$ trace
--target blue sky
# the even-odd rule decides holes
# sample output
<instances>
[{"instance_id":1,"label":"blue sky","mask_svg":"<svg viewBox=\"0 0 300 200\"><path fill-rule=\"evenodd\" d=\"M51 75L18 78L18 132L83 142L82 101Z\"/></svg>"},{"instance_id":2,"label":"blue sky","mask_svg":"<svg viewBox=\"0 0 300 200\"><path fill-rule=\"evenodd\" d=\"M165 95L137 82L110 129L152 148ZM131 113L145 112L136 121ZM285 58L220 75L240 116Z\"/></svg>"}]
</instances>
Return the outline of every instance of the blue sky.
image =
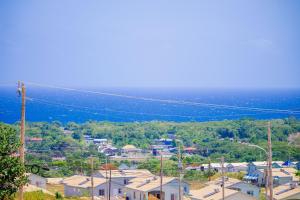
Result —
<instances>
[{"instance_id":1,"label":"blue sky","mask_svg":"<svg viewBox=\"0 0 300 200\"><path fill-rule=\"evenodd\" d=\"M39 0L34 1L30 0L26 1L5 0L0 2L0 62L1 70L0 83L13 83L19 79L41 83L67 86L120 87L146 87L241 88L300 88L300 2L296 0L276 1L259 0L239 1L215 1L211 0L203 1L196 0L182 1L163 1L159 0L147 1L137 0L115 1Z\"/></svg>"}]
</instances>

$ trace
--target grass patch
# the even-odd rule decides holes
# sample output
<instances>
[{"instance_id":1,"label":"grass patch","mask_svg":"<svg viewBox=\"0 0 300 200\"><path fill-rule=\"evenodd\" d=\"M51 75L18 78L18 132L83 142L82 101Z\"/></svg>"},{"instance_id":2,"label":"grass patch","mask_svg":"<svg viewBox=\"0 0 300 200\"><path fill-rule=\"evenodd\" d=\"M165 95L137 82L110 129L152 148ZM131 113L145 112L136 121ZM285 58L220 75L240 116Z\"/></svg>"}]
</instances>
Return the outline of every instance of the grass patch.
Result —
<instances>
[{"instance_id":1,"label":"grass patch","mask_svg":"<svg viewBox=\"0 0 300 200\"><path fill-rule=\"evenodd\" d=\"M45 193L41 191L34 191L32 192L25 192L24 195L24 200L55 200L55 197L49 194ZM16 200L20 199L18 198L18 194L17 193L15 200Z\"/></svg>"},{"instance_id":2,"label":"grass patch","mask_svg":"<svg viewBox=\"0 0 300 200\"><path fill-rule=\"evenodd\" d=\"M61 184L47 184L46 188L47 188L48 191L54 194L57 192L58 192L64 196L64 186Z\"/></svg>"}]
</instances>

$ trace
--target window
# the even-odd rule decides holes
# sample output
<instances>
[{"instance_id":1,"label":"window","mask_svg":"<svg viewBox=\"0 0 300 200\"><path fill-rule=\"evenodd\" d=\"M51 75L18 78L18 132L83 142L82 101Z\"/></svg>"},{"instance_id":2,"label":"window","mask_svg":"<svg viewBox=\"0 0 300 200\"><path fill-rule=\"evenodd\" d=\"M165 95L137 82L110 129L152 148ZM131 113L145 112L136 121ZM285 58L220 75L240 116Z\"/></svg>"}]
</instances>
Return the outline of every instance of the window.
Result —
<instances>
[{"instance_id":1,"label":"window","mask_svg":"<svg viewBox=\"0 0 300 200\"><path fill-rule=\"evenodd\" d=\"M128 184L128 180L126 179L124 179L124 185L127 185Z\"/></svg>"},{"instance_id":2,"label":"window","mask_svg":"<svg viewBox=\"0 0 300 200\"><path fill-rule=\"evenodd\" d=\"M175 200L175 194L171 194L171 200Z\"/></svg>"},{"instance_id":3,"label":"window","mask_svg":"<svg viewBox=\"0 0 300 200\"><path fill-rule=\"evenodd\" d=\"M185 185L184 187L184 192L187 193L188 191L187 187Z\"/></svg>"},{"instance_id":4,"label":"window","mask_svg":"<svg viewBox=\"0 0 300 200\"><path fill-rule=\"evenodd\" d=\"M118 190L119 195L120 194L122 193L122 189L120 187Z\"/></svg>"},{"instance_id":5,"label":"window","mask_svg":"<svg viewBox=\"0 0 300 200\"><path fill-rule=\"evenodd\" d=\"M99 192L99 196L105 196L105 190L104 189L100 189Z\"/></svg>"},{"instance_id":6,"label":"window","mask_svg":"<svg viewBox=\"0 0 300 200\"><path fill-rule=\"evenodd\" d=\"M133 195L134 199L136 199L136 192L134 192Z\"/></svg>"},{"instance_id":7,"label":"window","mask_svg":"<svg viewBox=\"0 0 300 200\"><path fill-rule=\"evenodd\" d=\"M254 194L254 192L252 191L247 191L247 194L253 196Z\"/></svg>"}]
</instances>

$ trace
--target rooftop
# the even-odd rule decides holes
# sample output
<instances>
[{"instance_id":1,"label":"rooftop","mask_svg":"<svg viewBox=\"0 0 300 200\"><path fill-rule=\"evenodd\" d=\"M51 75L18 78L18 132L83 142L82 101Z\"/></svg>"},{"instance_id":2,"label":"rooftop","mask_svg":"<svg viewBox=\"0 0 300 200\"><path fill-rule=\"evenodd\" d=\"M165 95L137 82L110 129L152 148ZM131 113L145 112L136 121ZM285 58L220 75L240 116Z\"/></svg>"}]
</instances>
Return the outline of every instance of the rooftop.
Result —
<instances>
[{"instance_id":1,"label":"rooftop","mask_svg":"<svg viewBox=\"0 0 300 200\"><path fill-rule=\"evenodd\" d=\"M150 171L143 169L133 169L135 170L130 169L128 170L111 170L111 176L112 178L129 177L135 178L136 177L144 177L142 178L153 176L153 175ZM100 170L98 171L104 178L106 175L106 170Z\"/></svg>"},{"instance_id":2,"label":"rooftop","mask_svg":"<svg viewBox=\"0 0 300 200\"><path fill-rule=\"evenodd\" d=\"M91 187L91 177L87 176L75 175L70 177L69 177L63 180L62 182L67 185L70 186L83 188L87 188ZM93 177L94 182L94 186L100 185L106 182L106 179L103 178Z\"/></svg>"},{"instance_id":3,"label":"rooftop","mask_svg":"<svg viewBox=\"0 0 300 200\"><path fill-rule=\"evenodd\" d=\"M214 185L211 185L207 186L198 190L190 190L190 194L192 198L204 200L208 199L211 200L218 200L222 199L222 188L219 186ZM230 189L225 188L225 198L232 195L236 193L238 193L238 191Z\"/></svg>"},{"instance_id":4,"label":"rooftop","mask_svg":"<svg viewBox=\"0 0 300 200\"><path fill-rule=\"evenodd\" d=\"M151 176L153 177L145 178L137 178L133 179L129 182L132 182L125 187L127 188L137 190L145 192L152 190L156 188L160 187L160 177L156 176ZM163 181L162 185L164 185L176 179L175 177L163 177Z\"/></svg>"},{"instance_id":5,"label":"rooftop","mask_svg":"<svg viewBox=\"0 0 300 200\"><path fill-rule=\"evenodd\" d=\"M289 197L293 197L295 195L300 195L300 187L295 185L294 186L296 187L293 187L289 184L284 184L286 185L281 185L277 187L274 188L274 198L277 200L285 199Z\"/></svg>"},{"instance_id":6,"label":"rooftop","mask_svg":"<svg viewBox=\"0 0 300 200\"><path fill-rule=\"evenodd\" d=\"M242 182L244 181L242 181L237 179L225 177L224 183L225 181L225 187L228 187L237 183ZM208 182L207 185L212 185L221 186L222 182L222 178L218 178L218 179Z\"/></svg>"}]
</instances>

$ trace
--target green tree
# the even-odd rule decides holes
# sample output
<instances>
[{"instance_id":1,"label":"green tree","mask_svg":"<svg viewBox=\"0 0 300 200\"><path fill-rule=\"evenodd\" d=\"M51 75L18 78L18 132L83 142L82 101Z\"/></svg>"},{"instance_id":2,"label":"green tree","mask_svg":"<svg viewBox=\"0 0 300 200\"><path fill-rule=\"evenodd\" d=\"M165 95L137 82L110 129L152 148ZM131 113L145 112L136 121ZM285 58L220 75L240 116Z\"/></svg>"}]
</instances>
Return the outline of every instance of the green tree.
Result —
<instances>
[{"instance_id":1,"label":"green tree","mask_svg":"<svg viewBox=\"0 0 300 200\"><path fill-rule=\"evenodd\" d=\"M14 194L18 191L18 188L26 183L27 179L25 175L25 167L20 161L19 157L13 156L17 151L20 143L18 141L16 135L16 131L9 126L4 124L0 124L0 199L12 199Z\"/></svg>"}]
</instances>

